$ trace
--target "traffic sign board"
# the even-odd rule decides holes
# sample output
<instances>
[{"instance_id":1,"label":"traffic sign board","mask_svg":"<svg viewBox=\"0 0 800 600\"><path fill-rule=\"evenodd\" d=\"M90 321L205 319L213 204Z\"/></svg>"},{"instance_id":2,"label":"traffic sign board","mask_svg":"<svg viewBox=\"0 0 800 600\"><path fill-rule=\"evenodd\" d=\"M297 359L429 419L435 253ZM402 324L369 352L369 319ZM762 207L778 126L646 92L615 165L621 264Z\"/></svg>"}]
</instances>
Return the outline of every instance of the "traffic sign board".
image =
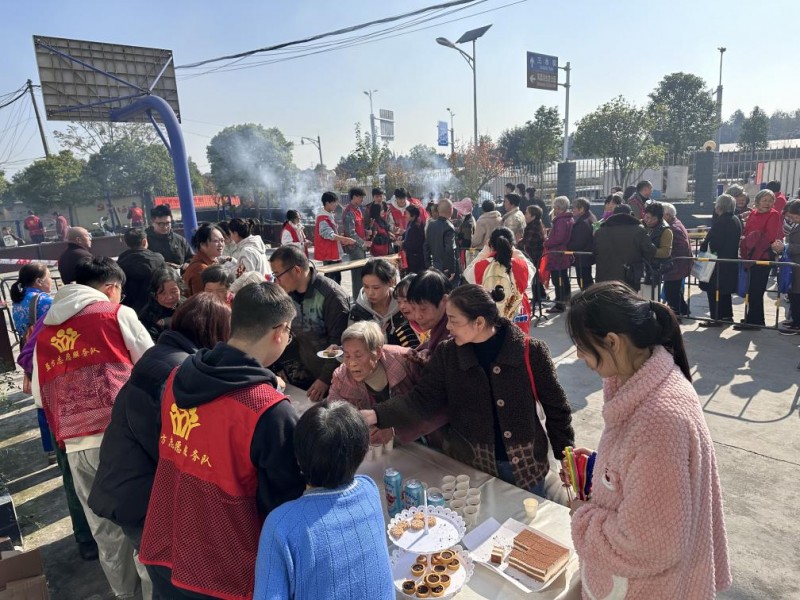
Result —
<instances>
[{"instance_id":1,"label":"traffic sign board","mask_svg":"<svg viewBox=\"0 0 800 600\"><path fill-rule=\"evenodd\" d=\"M527 87L531 88L557 91L558 85L558 57L529 52L527 54Z\"/></svg>"}]
</instances>

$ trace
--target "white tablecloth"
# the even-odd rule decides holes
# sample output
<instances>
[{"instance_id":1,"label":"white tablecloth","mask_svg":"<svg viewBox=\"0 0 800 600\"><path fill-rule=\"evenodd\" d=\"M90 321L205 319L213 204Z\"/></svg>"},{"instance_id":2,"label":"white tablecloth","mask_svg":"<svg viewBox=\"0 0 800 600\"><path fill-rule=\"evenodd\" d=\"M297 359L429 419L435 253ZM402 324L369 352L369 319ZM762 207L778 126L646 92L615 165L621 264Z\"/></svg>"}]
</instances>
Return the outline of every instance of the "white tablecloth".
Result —
<instances>
[{"instance_id":1,"label":"white tablecloth","mask_svg":"<svg viewBox=\"0 0 800 600\"><path fill-rule=\"evenodd\" d=\"M532 496L523 490L418 444L411 444L404 446L397 446L389 453L376 460L366 460L357 472L371 476L382 490L384 470L390 466L399 470L404 479L415 478L425 482L432 487L440 487L441 476L464 474L470 476L470 486L481 489L482 502L478 516L478 524L491 517L502 524L506 519L511 518L530 525L568 547L573 548L570 533L570 518L568 509L558 504L540 498L540 505L535 519L531 522L526 516L522 500ZM473 577L464 589L453 598L457 600L485 599L490 600L526 598L536 600L580 600L581 594L578 561L572 560L565 573L558 577L547 589L537 593L527 594L492 570L476 564ZM286 391L299 413L304 412L310 404L302 390L289 386ZM386 501L381 497L387 522Z\"/></svg>"}]
</instances>

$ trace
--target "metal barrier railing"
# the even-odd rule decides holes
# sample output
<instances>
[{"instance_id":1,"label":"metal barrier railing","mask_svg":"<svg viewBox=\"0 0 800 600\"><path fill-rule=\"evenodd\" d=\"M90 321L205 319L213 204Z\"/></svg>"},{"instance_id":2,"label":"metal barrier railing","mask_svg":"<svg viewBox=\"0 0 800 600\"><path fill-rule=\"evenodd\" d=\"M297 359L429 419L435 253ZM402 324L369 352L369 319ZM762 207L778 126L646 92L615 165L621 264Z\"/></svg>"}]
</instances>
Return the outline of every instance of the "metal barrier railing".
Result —
<instances>
[{"instance_id":1,"label":"metal barrier railing","mask_svg":"<svg viewBox=\"0 0 800 600\"><path fill-rule=\"evenodd\" d=\"M739 259L712 258L692 256L693 257L670 257L671 261L689 261L723 263L751 266L788 267L800 269L800 264L794 262ZM777 288L768 285L764 292L767 296L775 294L775 325L753 325L761 329L778 330L780 323L781 294ZM686 282L685 287L681 294L681 298L687 303L687 309L691 309L692 286L699 286L699 282L691 275L684 278ZM583 251L548 251L544 254L554 254L578 257L583 256L594 258L594 253ZM744 297L744 313L746 321L750 305L750 269L746 269L747 279L747 291ZM578 284L579 288L583 289L583 283L580 278L580 270L575 268L576 276L572 275L573 268L568 268L568 278ZM724 323L729 322L718 319L713 315L706 317L697 317L689 315L682 315L683 318ZM662 299L662 282L660 279L654 287L656 299ZM713 291L717 305L719 303L720 295L717 276L714 281L718 284ZM537 269L534 285L539 282L538 264ZM642 261L643 266L648 261ZM575 267L574 263L569 267Z\"/></svg>"}]
</instances>

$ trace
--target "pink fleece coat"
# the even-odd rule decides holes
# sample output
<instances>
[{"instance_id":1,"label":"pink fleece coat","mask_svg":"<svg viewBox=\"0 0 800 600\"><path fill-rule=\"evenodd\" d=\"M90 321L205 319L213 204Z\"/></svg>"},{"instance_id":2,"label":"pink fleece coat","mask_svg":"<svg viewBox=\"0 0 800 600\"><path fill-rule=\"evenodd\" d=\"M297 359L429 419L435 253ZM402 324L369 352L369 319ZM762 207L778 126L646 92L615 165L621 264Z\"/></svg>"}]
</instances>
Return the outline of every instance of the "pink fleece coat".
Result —
<instances>
[{"instance_id":1,"label":"pink fleece coat","mask_svg":"<svg viewBox=\"0 0 800 600\"><path fill-rule=\"evenodd\" d=\"M591 501L576 511L572 521L572 538L581 563L583 598L593 600L637 599L660 600L714 598L717 592L730 586L731 580L719 477L713 445L696 392L674 363L672 355L659 345L649 360L622 386L615 377L604 380L604 430L598 445Z\"/></svg>"}]
</instances>

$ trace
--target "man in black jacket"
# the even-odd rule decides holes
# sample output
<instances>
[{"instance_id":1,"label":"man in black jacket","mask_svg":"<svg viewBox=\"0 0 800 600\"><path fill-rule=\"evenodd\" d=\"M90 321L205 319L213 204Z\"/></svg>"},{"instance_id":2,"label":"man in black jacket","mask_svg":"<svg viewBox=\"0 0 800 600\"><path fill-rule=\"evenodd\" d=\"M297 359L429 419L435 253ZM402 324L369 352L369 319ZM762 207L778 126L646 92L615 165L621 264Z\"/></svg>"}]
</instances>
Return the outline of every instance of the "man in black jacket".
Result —
<instances>
[{"instance_id":1,"label":"man in black jacket","mask_svg":"<svg viewBox=\"0 0 800 600\"><path fill-rule=\"evenodd\" d=\"M66 249L59 258L58 263L58 267L61 278L64 284L69 284L75 282L76 274L76 267L80 261L87 258L91 259L93 255L89 250L92 244L92 236L85 228L79 227L71 227L67 233L67 239L68 245Z\"/></svg>"},{"instance_id":2,"label":"man in black jacket","mask_svg":"<svg viewBox=\"0 0 800 600\"><path fill-rule=\"evenodd\" d=\"M337 361L318 357L317 352L330 346L340 344L342 334L347 327L350 307L346 292L334 281L318 274L301 249L296 246L287 245L276 249L269 259L275 281L291 296L295 306L296 314L292 324L293 340L274 367L276 372L283 371L290 383L307 391L309 399L316 402L324 398L331 383L333 372L339 364Z\"/></svg>"},{"instance_id":3,"label":"man in black jacket","mask_svg":"<svg viewBox=\"0 0 800 600\"><path fill-rule=\"evenodd\" d=\"M578 252L587 252L591 255L576 255L574 265L576 275L580 289L584 290L594 283L592 273L593 258L591 254L593 250L593 225L596 221L596 217L591 211L591 205L587 198L580 197L575 200L573 211L574 222L567 250Z\"/></svg>"},{"instance_id":4,"label":"man in black jacket","mask_svg":"<svg viewBox=\"0 0 800 600\"><path fill-rule=\"evenodd\" d=\"M146 229L149 250L162 255L165 261L175 268L188 264L194 253L185 238L172 231L173 216L168 205L160 205L153 208L150 213L152 225Z\"/></svg>"},{"instance_id":5,"label":"man in black jacket","mask_svg":"<svg viewBox=\"0 0 800 600\"><path fill-rule=\"evenodd\" d=\"M441 271L447 276L453 287L458 286L460 279L460 267L459 263L455 229L450 220L453 213L453 204L448 200L443 199L438 204L438 217L428 224L423 249L426 267L432 267Z\"/></svg>"},{"instance_id":6,"label":"man in black jacket","mask_svg":"<svg viewBox=\"0 0 800 600\"><path fill-rule=\"evenodd\" d=\"M138 314L148 302L151 280L154 272L165 265L165 260L160 254L153 252L148 249L147 237L141 228L127 230L124 236L124 240L129 249L120 254L117 262L127 277L123 289L124 297L121 304L132 307Z\"/></svg>"}]
</instances>

